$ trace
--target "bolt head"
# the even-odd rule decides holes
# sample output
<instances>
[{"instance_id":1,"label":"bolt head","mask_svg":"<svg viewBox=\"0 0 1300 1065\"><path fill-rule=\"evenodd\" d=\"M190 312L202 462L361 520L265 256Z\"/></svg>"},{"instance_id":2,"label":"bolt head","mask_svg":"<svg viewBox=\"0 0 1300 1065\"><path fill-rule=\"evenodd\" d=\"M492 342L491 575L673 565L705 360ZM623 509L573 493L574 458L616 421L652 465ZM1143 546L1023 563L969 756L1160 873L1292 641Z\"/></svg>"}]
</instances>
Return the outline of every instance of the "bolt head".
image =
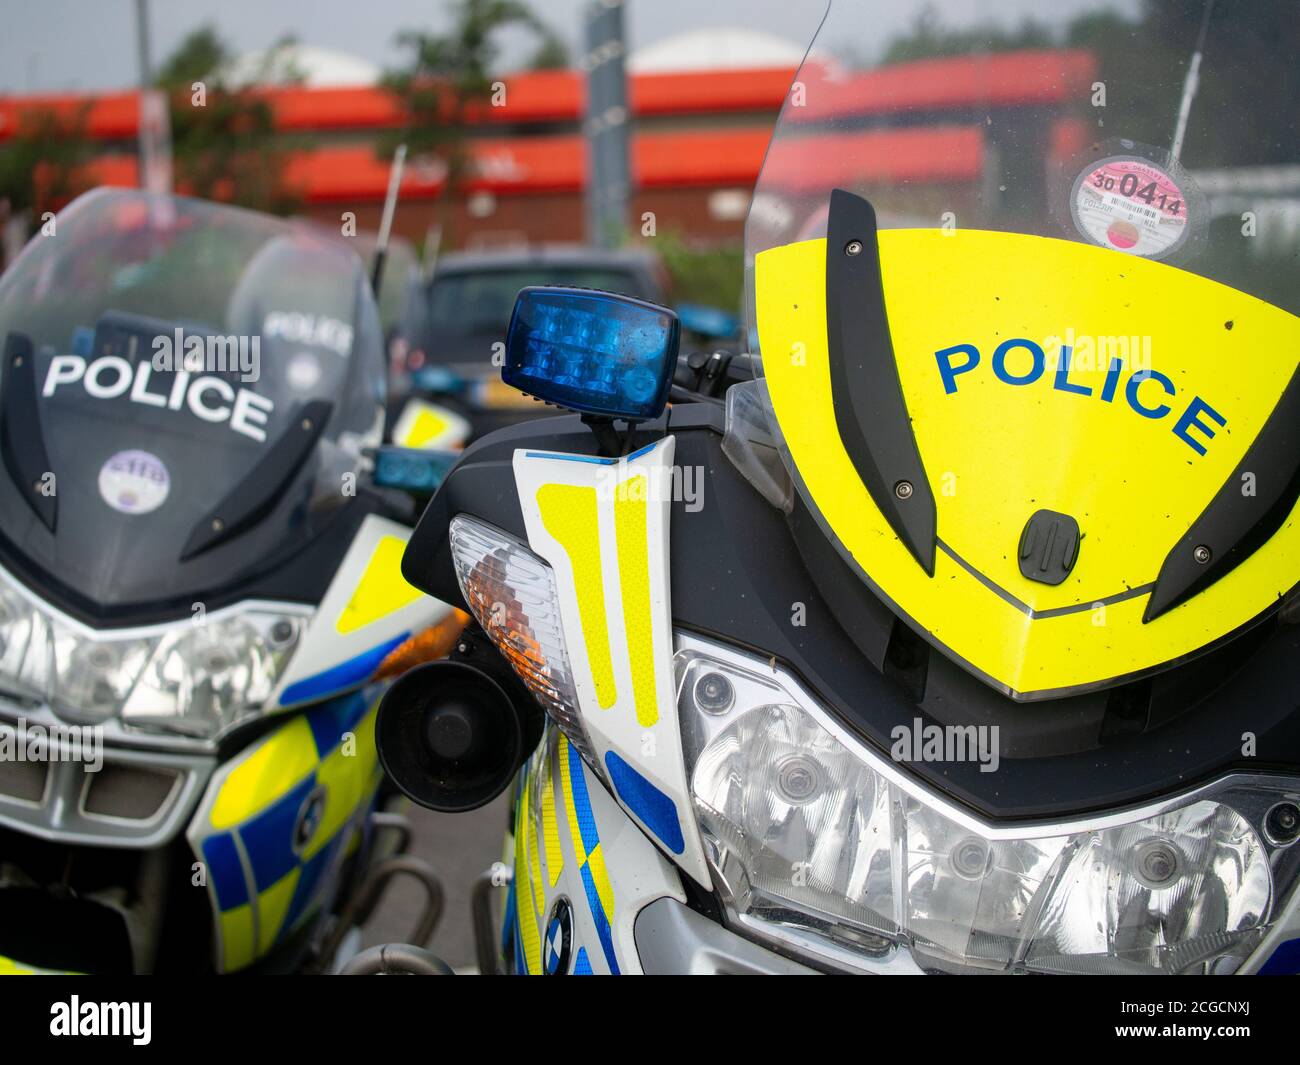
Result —
<instances>
[{"instance_id":1,"label":"bolt head","mask_svg":"<svg viewBox=\"0 0 1300 1065\"><path fill-rule=\"evenodd\" d=\"M1264 825L1266 834L1272 843L1279 846L1286 846L1295 842L1300 833L1300 809L1293 802L1283 802L1273 807L1266 816Z\"/></svg>"},{"instance_id":2,"label":"bolt head","mask_svg":"<svg viewBox=\"0 0 1300 1065\"><path fill-rule=\"evenodd\" d=\"M901 500L905 500L911 498L914 492L914 487L910 482L903 480L896 484L894 490L896 497Z\"/></svg>"},{"instance_id":3,"label":"bolt head","mask_svg":"<svg viewBox=\"0 0 1300 1065\"><path fill-rule=\"evenodd\" d=\"M858 256L863 250L863 245L861 241L856 240L852 240L845 246L845 253L850 256Z\"/></svg>"},{"instance_id":4,"label":"bolt head","mask_svg":"<svg viewBox=\"0 0 1300 1065\"><path fill-rule=\"evenodd\" d=\"M1203 565L1208 563L1212 557L1212 551L1208 546L1200 545L1194 549L1193 556L1196 562Z\"/></svg>"}]
</instances>

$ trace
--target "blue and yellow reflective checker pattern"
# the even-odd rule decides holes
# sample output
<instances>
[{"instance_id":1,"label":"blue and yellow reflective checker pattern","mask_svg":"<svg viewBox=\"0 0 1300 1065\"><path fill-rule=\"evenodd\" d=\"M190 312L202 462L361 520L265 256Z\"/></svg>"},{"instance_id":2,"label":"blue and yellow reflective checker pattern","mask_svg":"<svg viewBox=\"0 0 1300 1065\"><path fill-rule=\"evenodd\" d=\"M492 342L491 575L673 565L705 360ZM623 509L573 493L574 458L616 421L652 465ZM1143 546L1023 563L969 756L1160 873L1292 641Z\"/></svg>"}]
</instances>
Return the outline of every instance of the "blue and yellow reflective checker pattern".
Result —
<instances>
[{"instance_id":1,"label":"blue and yellow reflective checker pattern","mask_svg":"<svg viewBox=\"0 0 1300 1065\"><path fill-rule=\"evenodd\" d=\"M564 861L558 836L560 822L566 826L585 896L605 963L612 975L621 972L613 940L615 903L581 757L564 736L557 732L555 745L544 743L541 752L524 772L517 790L515 817L515 874L506 910L505 929L513 941L515 973L537 974L546 971L552 929L548 926L543 936L542 915L545 911L545 888L540 858L544 851L551 887L557 882ZM579 946L572 971L576 976L593 974L586 948Z\"/></svg>"},{"instance_id":2,"label":"blue and yellow reflective checker pattern","mask_svg":"<svg viewBox=\"0 0 1300 1065\"><path fill-rule=\"evenodd\" d=\"M367 810L380 777L373 737L377 704L372 693L354 692L292 717L245 752L211 783L206 801L208 825L197 825L191 840L206 869L209 888L217 908L218 968L227 972L246 967L282 941L316 905L351 836L350 825Z\"/></svg>"}]
</instances>

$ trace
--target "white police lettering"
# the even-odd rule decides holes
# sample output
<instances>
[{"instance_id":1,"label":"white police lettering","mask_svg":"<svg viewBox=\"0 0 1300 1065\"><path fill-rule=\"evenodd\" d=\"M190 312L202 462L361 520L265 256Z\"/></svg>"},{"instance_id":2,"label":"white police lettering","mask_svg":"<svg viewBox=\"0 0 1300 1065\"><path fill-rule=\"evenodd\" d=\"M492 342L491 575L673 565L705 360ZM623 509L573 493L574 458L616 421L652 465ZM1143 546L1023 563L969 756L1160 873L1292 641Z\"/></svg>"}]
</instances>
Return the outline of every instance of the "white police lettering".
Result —
<instances>
[{"instance_id":1,"label":"white police lettering","mask_svg":"<svg viewBox=\"0 0 1300 1065\"><path fill-rule=\"evenodd\" d=\"M345 356L351 352L353 328L343 321L333 318L300 312L284 311L275 311L267 314L263 326L262 335L267 338L278 337L296 343L327 348Z\"/></svg>"},{"instance_id":2,"label":"white police lettering","mask_svg":"<svg viewBox=\"0 0 1300 1065\"><path fill-rule=\"evenodd\" d=\"M125 396L133 403L176 411L187 410L196 417L211 423L227 422L232 430L260 442L266 439L265 427L274 408L274 401L245 388L235 388L223 378L181 370L165 375L170 378L170 388L164 392L150 387L154 368L146 360L133 366L120 356L105 356L90 362L78 355L58 355L51 360L42 389L42 397L51 397L61 388L79 383L88 395L95 399L110 400Z\"/></svg>"}]
</instances>

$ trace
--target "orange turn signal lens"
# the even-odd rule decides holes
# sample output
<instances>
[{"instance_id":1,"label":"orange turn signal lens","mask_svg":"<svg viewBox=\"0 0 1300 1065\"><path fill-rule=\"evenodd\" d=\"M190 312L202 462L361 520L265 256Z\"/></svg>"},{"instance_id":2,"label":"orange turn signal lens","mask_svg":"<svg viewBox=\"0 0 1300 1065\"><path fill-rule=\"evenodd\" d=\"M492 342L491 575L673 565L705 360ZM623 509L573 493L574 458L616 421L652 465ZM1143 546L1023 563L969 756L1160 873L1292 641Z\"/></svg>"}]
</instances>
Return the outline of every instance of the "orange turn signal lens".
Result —
<instances>
[{"instance_id":1,"label":"orange turn signal lens","mask_svg":"<svg viewBox=\"0 0 1300 1065\"><path fill-rule=\"evenodd\" d=\"M373 679L386 679L398 676L418 665L445 657L455 645L469 620L469 614L454 608L448 615L435 624L413 635L399 645L384 658Z\"/></svg>"}]
</instances>

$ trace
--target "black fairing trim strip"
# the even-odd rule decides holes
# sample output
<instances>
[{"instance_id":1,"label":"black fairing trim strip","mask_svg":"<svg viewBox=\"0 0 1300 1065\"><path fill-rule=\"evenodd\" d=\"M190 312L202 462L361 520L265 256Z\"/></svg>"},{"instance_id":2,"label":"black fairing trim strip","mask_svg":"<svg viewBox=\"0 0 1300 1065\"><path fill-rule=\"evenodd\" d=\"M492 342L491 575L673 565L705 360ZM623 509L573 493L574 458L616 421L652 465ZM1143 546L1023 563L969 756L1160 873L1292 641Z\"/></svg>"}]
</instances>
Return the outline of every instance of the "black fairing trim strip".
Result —
<instances>
[{"instance_id":1,"label":"black fairing trim strip","mask_svg":"<svg viewBox=\"0 0 1300 1065\"><path fill-rule=\"evenodd\" d=\"M314 448L332 413L333 406L329 401L315 400L302 405L294 412L290 426L225 498L196 524L186 542L179 559L186 561L231 538L255 524L271 509Z\"/></svg>"},{"instance_id":2,"label":"black fairing trim strip","mask_svg":"<svg viewBox=\"0 0 1300 1065\"><path fill-rule=\"evenodd\" d=\"M3 403L0 426L0 448L5 466L24 499L44 525L53 533L57 523L57 496L41 491L44 476L51 471L40 422L35 368L31 340L23 334L10 333L5 344L0 392Z\"/></svg>"},{"instance_id":3,"label":"black fairing trim strip","mask_svg":"<svg viewBox=\"0 0 1300 1065\"><path fill-rule=\"evenodd\" d=\"M211 565L205 570L211 581L204 588L180 591L165 598L155 598L109 605L90 599L60 580L60 570L34 561L0 535L0 566L37 596L60 611L89 626L104 629L160 624L190 617L195 598L200 596L210 612L253 599L319 604L367 515L375 514L409 525L413 522L409 497L375 489L362 481L356 497L317 520L307 517L311 526L302 537L290 538L269 554L248 561L250 565L232 573L224 560ZM207 560L201 556L193 565L203 566Z\"/></svg>"},{"instance_id":4,"label":"black fairing trim strip","mask_svg":"<svg viewBox=\"0 0 1300 1065\"><path fill-rule=\"evenodd\" d=\"M866 199L837 188L831 194L826 252L826 297L829 363L834 410L839 434L854 467L885 518L929 576L934 575L937 519L935 500L917 446L898 372L886 311L879 259L875 210Z\"/></svg>"},{"instance_id":5,"label":"black fairing trim strip","mask_svg":"<svg viewBox=\"0 0 1300 1065\"><path fill-rule=\"evenodd\" d=\"M1147 624L1217 582L1257 550L1280 529L1300 498L1300 369L1296 370L1272 414L1240 463L1202 513L1164 559L1143 619ZM1255 493L1249 496L1243 492L1244 477L1253 474ZM1197 560L1202 547L1211 552L1207 561Z\"/></svg>"}]
</instances>

